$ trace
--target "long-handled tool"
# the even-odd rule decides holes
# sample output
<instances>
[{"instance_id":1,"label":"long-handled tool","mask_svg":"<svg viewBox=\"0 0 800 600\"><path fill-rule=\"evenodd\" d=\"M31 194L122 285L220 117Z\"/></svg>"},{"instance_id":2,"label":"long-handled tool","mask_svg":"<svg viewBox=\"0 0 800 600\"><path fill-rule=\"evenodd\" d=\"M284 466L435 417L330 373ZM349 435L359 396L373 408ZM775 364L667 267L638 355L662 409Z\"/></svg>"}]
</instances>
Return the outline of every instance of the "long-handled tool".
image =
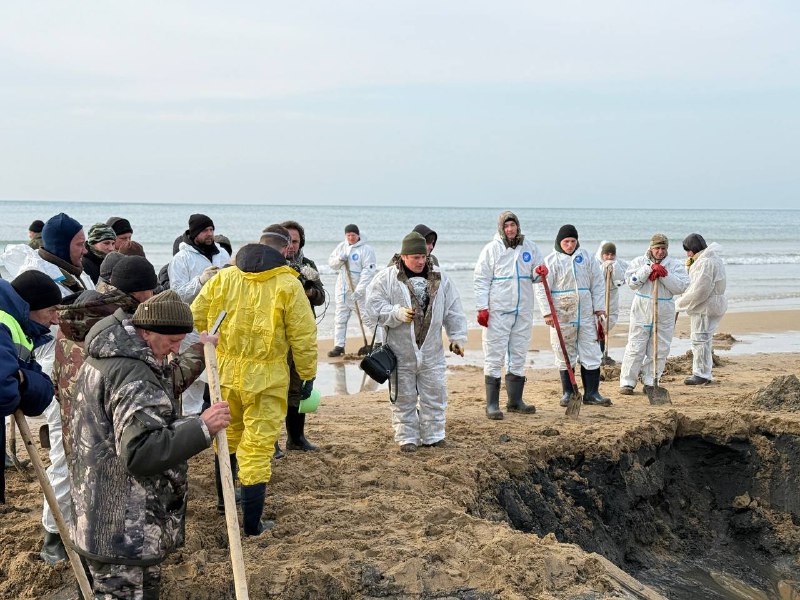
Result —
<instances>
[{"instance_id":1,"label":"long-handled tool","mask_svg":"<svg viewBox=\"0 0 800 600\"><path fill-rule=\"evenodd\" d=\"M550 312L557 335L562 353L573 389L568 402L566 411L566 415L572 418L578 418L580 412L582 401L581 395L577 385L575 376L564 341L560 326L552 298L552 295L546 277L542 277L541 281L543 285L550 309Z\"/></svg>"},{"instance_id":2,"label":"long-handled tool","mask_svg":"<svg viewBox=\"0 0 800 600\"><path fill-rule=\"evenodd\" d=\"M227 527L234 580L235 593L237 600L244 600L249 598L245 568L237 515L234 485L226 430L222 429L215 435L223 494L226 522ZM212 343L208 342L203 345L211 402L213 404L222 401L215 347ZM226 314L224 310L220 315L212 328L211 333L215 334Z\"/></svg>"},{"instance_id":3,"label":"long-handled tool","mask_svg":"<svg viewBox=\"0 0 800 600\"><path fill-rule=\"evenodd\" d=\"M660 405L671 404L671 401L668 390L659 386L658 369L658 277L653 281L653 325L652 329L653 347L653 386L647 390L648 399L651 405Z\"/></svg>"},{"instance_id":4,"label":"long-handled tool","mask_svg":"<svg viewBox=\"0 0 800 600\"><path fill-rule=\"evenodd\" d=\"M353 300L354 307L357 315L363 338L364 344L358 351L358 355L368 355L371 349L371 346L368 342L360 309L357 302ZM354 287L351 273L349 267L349 262L345 261L344 266L348 282L348 285L351 298L354 293Z\"/></svg>"},{"instance_id":5,"label":"long-handled tool","mask_svg":"<svg viewBox=\"0 0 800 600\"><path fill-rule=\"evenodd\" d=\"M16 431L17 427L15 423L15 419L9 419L8 429L9 449L8 455L15 469L20 472L27 481L31 481L31 477L25 467L31 462L27 459L20 461L17 455L16 440Z\"/></svg>"},{"instance_id":6,"label":"long-handled tool","mask_svg":"<svg viewBox=\"0 0 800 600\"><path fill-rule=\"evenodd\" d=\"M606 315L605 326L603 329L604 342L603 351L603 355L601 363L601 372L604 381L610 381L614 376L614 370L612 364L609 364L608 354L610 342L610 289L612 281L612 272L613 268L608 268L605 274L605 311Z\"/></svg>"},{"instance_id":7,"label":"long-handled tool","mask_svg":"<svg viewBox=\"0 0 800 600\"><path fill-rule=\"evenodd\" d=\"M63 517L54 492L47 477L44 466L34 445L29 427L24 415L20 409L13 414L15 420L44 494L53 515L71 565L76 577L79 587L84 598L93 598L92 590L79 556L72 547L68 529Z\"/></svg>"}]
</instances>

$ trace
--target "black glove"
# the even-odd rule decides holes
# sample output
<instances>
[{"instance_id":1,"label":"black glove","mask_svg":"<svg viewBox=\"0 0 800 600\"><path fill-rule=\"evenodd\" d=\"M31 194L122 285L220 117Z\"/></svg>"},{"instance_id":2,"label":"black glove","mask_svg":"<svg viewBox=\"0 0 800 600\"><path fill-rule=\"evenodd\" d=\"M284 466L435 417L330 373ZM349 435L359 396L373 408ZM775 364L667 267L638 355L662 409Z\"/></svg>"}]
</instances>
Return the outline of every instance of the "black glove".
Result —
<instances>
[{"instance_id":1,"label":"black glove","mask_svg":"<svg viewBox=\"0 0 800 600\"><path fill-rule=\"evenodd\" d=\"M311 395L315 378L311 379L303 382L301 390L301 400L307 400Z\"/></svg>"}]
</instances>

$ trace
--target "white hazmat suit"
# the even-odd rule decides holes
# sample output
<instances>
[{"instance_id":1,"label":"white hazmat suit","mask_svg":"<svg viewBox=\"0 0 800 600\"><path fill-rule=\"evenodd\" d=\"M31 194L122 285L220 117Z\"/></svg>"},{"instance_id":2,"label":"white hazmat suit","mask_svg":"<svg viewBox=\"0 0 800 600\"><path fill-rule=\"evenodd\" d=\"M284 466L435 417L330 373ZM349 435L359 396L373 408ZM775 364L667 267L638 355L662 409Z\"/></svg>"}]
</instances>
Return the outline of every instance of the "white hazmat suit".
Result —
<instances>
[{"instance_id":1,"label":"white hazmat suit","mask_svg":"<svg viewBox=\"0 0 800 600\"><path fill-rule=\"evenodd\" d=\"M602 257L601 251L603 247L607 242L603 241L598 248L595 257L601 267L603 277L605 282L606 274L606 269L611 269L611 284L609 294L609 308L607 316L607 331L612 330L619 318L619 288L625 284L625 273L629 263L623 259L617 258L611 261L604 261Z\"/></svg>"},{"instance_id":2,"label":"white hazmat suit","mask_svg":"<svg viewBox=\"0 0 800 600\"><path fill-rule=\"evenodd\" d=\"M653 302L652 294L654 285L649 279L652 267L655 262L649 250L646 254L631 260L625 275L626 283L634 292L630 315L628 341L626 346L621 369L620 386L634 388L640 375L644 385L650 386L654 385L652 348ZM667 276L659 278L658 295L659 308L657 377L661 376L668 356L675 325L675 307L673 296L684 292L689 282L688 275L682 261L668 255L660 263L667 271Z\"/></svg>"},{"instance_id":3,"label":"white hazmat suit","mask_svg":"<svg viewBox=\"0 0 800 600\"><path fill-rule=\"evenodd\" d=\"M726 282L726 272L724 264L719 254L720 246L713 242L705 249L695 254L688 272L690 282L684 293L677 300L675 304L676 310L689 314L691 321L691 339L693 355L693 375L708 380L712 380L712 345L713 335L722 317L727 309L727 300L725 296Z\"/></svg>"},{"instance_id":4,"label":"white hazmat suit","mask_svg":"<svg viewBox=\"0 0 800 600\"><path fill-rule=\"evenodd\" d=\"M409 285L401 259L378 273L370 284L367 296L367 309L371 319L376 319L379 325L387 328L385 342L397 356L396 385L396 400L391 406L395 440L398 444L431 445L445 439L445 412L447 404L446 369L442 335L443 326L451 343L465 344L467 337L467 324L458 291L449 278L434 266L429 258L427 262L428 282L424 289L426 311L419 310L410 323L405 323L399 315L400 310L420 304L418 299L412 302L413 281Z\"/></svg>"},{"instance_id":5,"label":"white hazmat suit","mask_svg":"<svg viewBox=\"0 0 800 600\"><path fill-rule=\"evenodd\" d=\"M369 328L370 321L366 319L365 310L365 299L367 287L376 273L376 257L373 248L361 238L351 246L346 240L339 243L331 253L328 262L331 269L339 271L335 288L336 305L334 323L334 347L345 348L348 321L356 303L365 321L365 327ZM351 294L345 264L348 264L354 290ZM380 327L375 342L382 342Z\"/></svg>"}]
</instances>

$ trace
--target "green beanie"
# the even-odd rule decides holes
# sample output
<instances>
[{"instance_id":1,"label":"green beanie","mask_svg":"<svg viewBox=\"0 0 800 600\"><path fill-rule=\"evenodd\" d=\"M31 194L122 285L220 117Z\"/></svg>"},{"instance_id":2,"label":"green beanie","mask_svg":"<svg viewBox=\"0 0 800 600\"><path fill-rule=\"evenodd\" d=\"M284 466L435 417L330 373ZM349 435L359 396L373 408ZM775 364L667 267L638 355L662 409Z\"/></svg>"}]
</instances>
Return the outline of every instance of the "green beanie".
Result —
<instances>
[{"instance_id":1,"label":"green beanie","mask_svg":"<svg viewBox=\"0 0 800 600\"><path fill-rule=\"evenodd\" d=\"M415 230L403 237L400 254L403 255L427 255L427 247L425 238Z\"/></svg>"}]
</instances>

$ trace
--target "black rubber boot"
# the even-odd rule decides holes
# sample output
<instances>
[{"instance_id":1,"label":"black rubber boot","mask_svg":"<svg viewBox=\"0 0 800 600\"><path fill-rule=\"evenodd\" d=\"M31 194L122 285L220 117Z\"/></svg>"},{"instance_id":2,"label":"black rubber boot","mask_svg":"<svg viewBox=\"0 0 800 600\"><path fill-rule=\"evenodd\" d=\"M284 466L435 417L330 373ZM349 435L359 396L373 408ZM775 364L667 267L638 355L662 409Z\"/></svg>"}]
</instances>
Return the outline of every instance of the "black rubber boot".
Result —
<instances>
[{"instance_id":1,"label":"black rubber boot","mask_svg":"<svg viewBox=\"0 0 800 600\"><path fill-rule=\"evenodd\" d=\"M570 379L568 370L560 370L559 372L562 385L562 391L563 393L559 404L562 408L568 406L569 400L573 392L573 386Z\"/></svg>"},{"instance_id":2,"label":"black rubber boot","mask_svg":"<svg viewBox=\"0 0 800 600\"><path fill-rule=\"evenodd\" d=\"M59 562L67 559L65 548L59 533L51 533L45 530L44 540L40 556L49 565L54 565Z\"/></svg>"},{"instance_id":3,"label":"black rubber boot","mask_svg":"<svg viewBox=\"0 0 800 600\"><path fill-rule=\"evenodd\" d=\"M267 530L274 526L274 521L262 521L261 518L264 506L264 502L266 489L266 482L252 485L242 485L242 500L243 526L245 535L250 536L256 536Z\"/></svg>"},{"instance_id":4,"label":"black rubber boot","mask_svg":"<svg viewBox=\"0 0 800 600\"><path fill-rule=\"evenodd\" d=\"M499 420L503 419L503 414L500 410L499 405L499 399L501 383L501 379L489 376L485 376L486 398L486 416L492 420Z\"/></svg>"},{"instance_id":5,"label":"black rubber boot","mask_svg":"<svg viewBox=\"0 0 800 600\"><path fill-rule=\"evenodd\" d=\"M612 406L611 400L603 396L599 393L600 373L600 369L588 370L581 366L581 375L584 385L584 389L583 404L589 405L606 406Z\"/></svg>"},{"instance_id":6,"label":"black rubber boot","mask_svg":"<svg viewBox=\"0 0 800 600\"><path fill-rule=\"evenodd\" d=\"M517 412L525 414L531 414L536 412L535 406L526 404L522 399L526 378L523 376L519 376L511 373L507 373L505 379L506 390L508 399L506 407L509 412Z\"/></svg>"},{"instance_id":7,"label":"black rubber boot","mask_svg":"<svg viewBox=\"0 0 800 600\"><path fill-rule=\"evenodd\" d=\"M313 451L317 451L320 449L315 445L311 444L304 436L305 414L299 412L299 407L289 405L287 410L286 423L287 438L286 445L286 450Z\"/></svg>"},{"instance_id":8,"label":"black rubber boot","mask_svg":"<svg viewBox=\"0 0 800 600\"><path fill-rule=\"evenodd\" d=\"M224 514L225 511L222 487L220 466L218 457L215 453L215 485L218 499L216 509L219 514ZM235 499L237 504L241 504L241 489L236 485L237 481L238 465L236 454L230 454L230 461L234 483Z\"/></svg>"},{"instance_id":9,"label":"black rubber boot","mask_svg":"<svg viewBox=\"0 0 800 600\"><path fill-rule=\"evenodd\" d=\"M280 459L284 457L286 455L280 447L278 441L276 440L274 444L274 451L273 458L276 459Z\"/></svg>"}]
</instances>

